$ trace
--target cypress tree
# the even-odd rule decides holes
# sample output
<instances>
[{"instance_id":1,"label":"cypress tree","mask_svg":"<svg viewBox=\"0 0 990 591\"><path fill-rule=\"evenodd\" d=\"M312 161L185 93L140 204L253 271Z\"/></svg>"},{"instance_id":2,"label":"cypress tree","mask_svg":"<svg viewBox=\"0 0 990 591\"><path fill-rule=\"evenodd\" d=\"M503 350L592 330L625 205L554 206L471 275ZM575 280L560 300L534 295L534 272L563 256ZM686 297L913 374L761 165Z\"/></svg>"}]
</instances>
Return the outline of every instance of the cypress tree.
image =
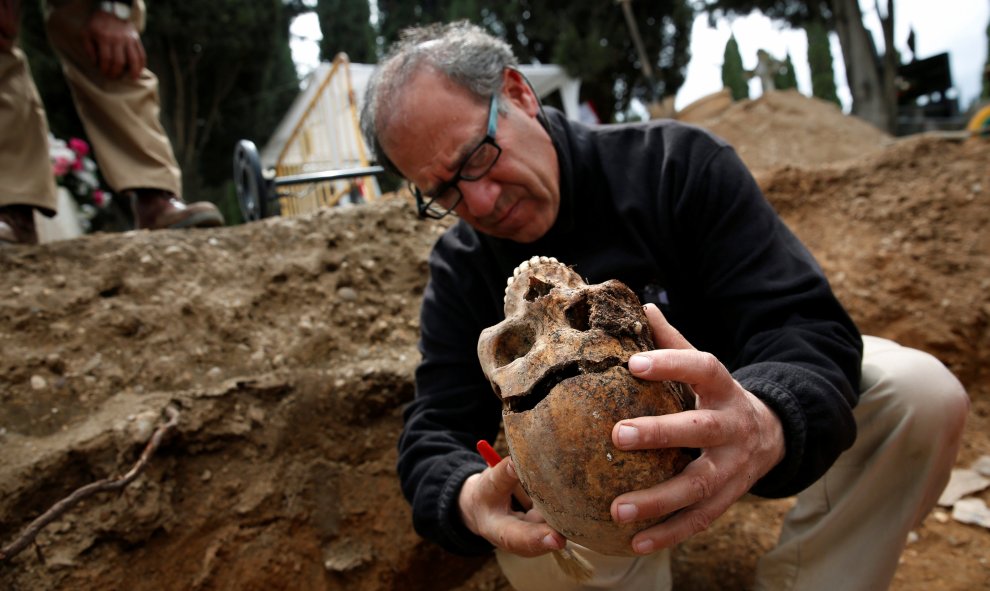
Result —
<instances>
[{"instance_id":1,"label":"cypress tree","mask_svg":"<svg viewBox=\"0 0 990 591\"><path fill-rule=\"evenodd\" d=\"M377 62L375 32L370 22L370 8L367 0L320 0L315 8L323 36L320 42L320 61L332 61L338 52L345 52L352 63L373 63Z\"/></svg>"},{"instance_id":2,"label":"cypress tree","mask_svg":"<svg viewBox=\"0 0 990 591\"><path fill-rule=\"evenodd\" d=\"M988 55L984 66L981 99L985 101L990 99L990 24L988 24L986 32L987 38Z\"/></svg>"},{"instance_id":3,"label":"cypress tree","mask_svg":"<svg viewBox=\"0 0 990 591\"><path fill-rule=\"evenodd\" d=\"M808 58L812 82L812 93L814 97L835 103L841 107L841 103L838 98L835 84L833 58L826 29L819 21L809 23L805 28L808 42Z\"/></svg>"},{"instance_id":4,"label":"cypress tree","mask_svg":"<svg viewBox=\"0 0 990 591\"><path fill-rule=\"evenodd\" d=\"M725 46L722 69L722 78L723 86L730 89L733 100L736 101L749 98L749 90L737 42L732 34L731 35Z\"/></svg>"},{"instance_id":5,"label":"cypress tree","mask_svg":"<svg viewBox=\"0 0 990 591\"><path fill-rule=\"evenodd\" d=\"M777 90L797 89L797 80L794 65L789 51L782 66L777 72L774 78L775 86Z\"/></svg>"}]
</instances>

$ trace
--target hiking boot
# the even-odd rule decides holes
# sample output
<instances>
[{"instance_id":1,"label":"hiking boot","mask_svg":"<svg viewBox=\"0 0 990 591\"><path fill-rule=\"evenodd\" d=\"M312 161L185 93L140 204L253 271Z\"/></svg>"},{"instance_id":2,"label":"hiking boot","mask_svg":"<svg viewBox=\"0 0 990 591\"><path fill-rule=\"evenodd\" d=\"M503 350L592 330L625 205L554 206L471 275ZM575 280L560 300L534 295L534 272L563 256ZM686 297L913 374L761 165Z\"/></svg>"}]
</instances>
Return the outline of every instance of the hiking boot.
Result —
<instances>
[{"instance_id":1,"label":"hiking boot","mask_svg":"<svg viewBox=\"0 0 990 591\"><path fill-rule=\"evenodd\" d=\"M223 226L224 222L223 216L214 204L209 202L198 202L187 204L174 194L166 191L145 189L129 191L136 229L148 229L152 230Z\"/></svg>"},{"instance_id":2,"label":"hiking boot","mask_svg":"<svg viewBox=\"0 0 990 591\"><path fill-rule=\"evenodd\" d=\"M0 243L21 244L38 244L38 237L34 222L33 207L26 205L10 205L0 207Z\"/></svg>"}]
</instances>

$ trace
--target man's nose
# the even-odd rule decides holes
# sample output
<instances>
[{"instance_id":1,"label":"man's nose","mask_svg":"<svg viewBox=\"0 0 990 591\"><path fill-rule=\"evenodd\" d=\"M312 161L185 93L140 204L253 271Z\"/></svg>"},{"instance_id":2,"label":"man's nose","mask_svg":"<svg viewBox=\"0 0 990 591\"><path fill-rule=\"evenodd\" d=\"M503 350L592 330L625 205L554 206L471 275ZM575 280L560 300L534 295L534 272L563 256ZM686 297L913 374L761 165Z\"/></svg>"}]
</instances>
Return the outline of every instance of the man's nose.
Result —
<instances>
[{"instance_id":1,"label":"man's nose","mask_svg":"<svg viewBox=\"0 0 990 591\"><path fill-rule=\"evenodd\" d=\"M477 218L486 216L494 211L501 189L500 183L485 177L474 181L462 181L459 186L463 197L462 202L471 216Z\"/></svg>"}]
</instances>

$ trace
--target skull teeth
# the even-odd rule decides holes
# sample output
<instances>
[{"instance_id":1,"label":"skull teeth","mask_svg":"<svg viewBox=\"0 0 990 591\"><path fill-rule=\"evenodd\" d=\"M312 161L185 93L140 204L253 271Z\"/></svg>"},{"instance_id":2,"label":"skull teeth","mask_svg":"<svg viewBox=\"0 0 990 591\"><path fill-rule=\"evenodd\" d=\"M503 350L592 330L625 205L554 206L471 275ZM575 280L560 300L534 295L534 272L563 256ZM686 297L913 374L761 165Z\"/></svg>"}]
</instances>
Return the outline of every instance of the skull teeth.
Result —
<instances>
[{"instance_id":1,"label":"skull teeth","mask_svg":"<svg viewBox=\"0 0 990 591\"><path fill-rule=\"evenodd\" d=\"M513 283L516 277L533 266L540 264L561 264L555 257L538 256L534 256L527 260L522 262L514 269L512 275L508 278L505 293L508 296L509 289Z\"/></svg>"}]
</instances>

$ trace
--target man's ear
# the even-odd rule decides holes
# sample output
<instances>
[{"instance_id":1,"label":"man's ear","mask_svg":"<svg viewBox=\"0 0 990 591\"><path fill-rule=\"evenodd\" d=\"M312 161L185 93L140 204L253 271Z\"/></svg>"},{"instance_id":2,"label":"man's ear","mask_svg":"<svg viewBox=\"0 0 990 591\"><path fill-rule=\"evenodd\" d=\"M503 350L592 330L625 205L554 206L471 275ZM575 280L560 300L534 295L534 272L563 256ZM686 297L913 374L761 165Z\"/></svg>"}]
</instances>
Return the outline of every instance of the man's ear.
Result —
<instances>
[{"instance_id":1,"label":"man's ear","mask_svg":"<svg viewBox=\"0 0 990 591\"><path fill-rule=\"evenodd\" d=\"M539 111L539 100L530 85L521 73L514 68L508 67L504 69L503 78L503 85L502 92L504 96L530 116L534 118Z\"/></svg>"}]
</instances>

